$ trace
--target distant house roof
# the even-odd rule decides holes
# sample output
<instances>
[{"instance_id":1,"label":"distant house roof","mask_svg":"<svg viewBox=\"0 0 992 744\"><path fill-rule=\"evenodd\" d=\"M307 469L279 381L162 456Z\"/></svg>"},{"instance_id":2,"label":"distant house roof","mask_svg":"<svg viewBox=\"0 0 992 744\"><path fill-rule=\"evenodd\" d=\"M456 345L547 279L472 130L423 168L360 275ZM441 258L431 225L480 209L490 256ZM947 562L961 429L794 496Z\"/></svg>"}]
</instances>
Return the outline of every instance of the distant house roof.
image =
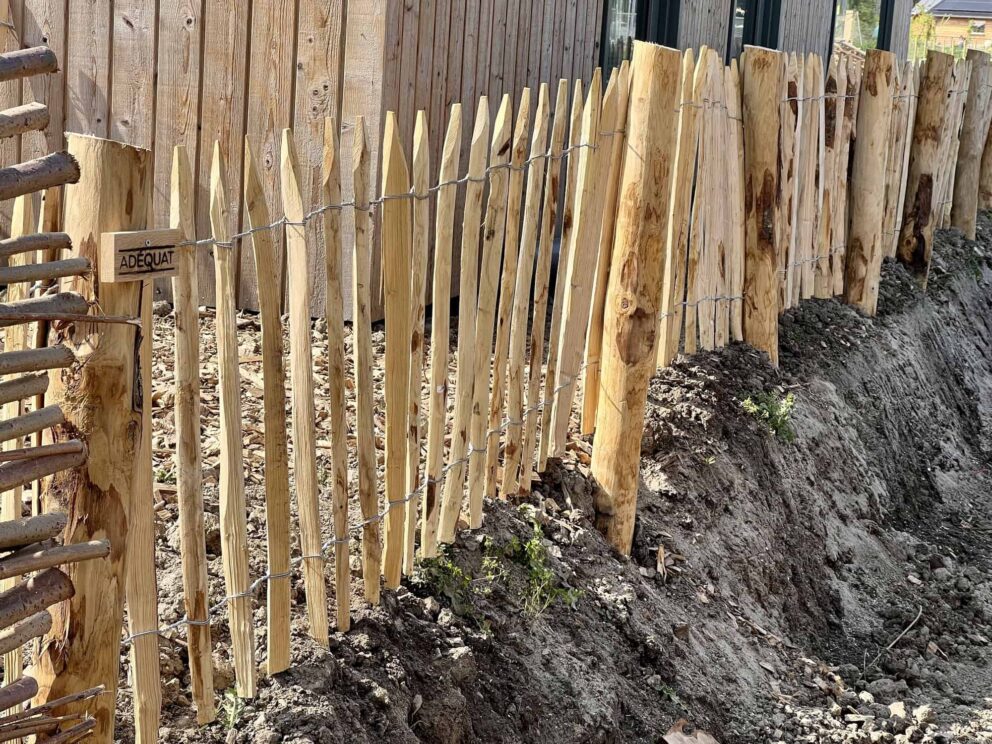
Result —
<instances>
[{"instance_id":1,"label":"distant house roof","mask_svg":"<svg viewBox=\"0 0 992 744\"><path fill-rule=\"evenodd\" d=\"M929 12L937 17L950 17L974 19L981 18L992 18L992 0L923 0L914 6L913 13Z\"/></svg>"}]
</instances>

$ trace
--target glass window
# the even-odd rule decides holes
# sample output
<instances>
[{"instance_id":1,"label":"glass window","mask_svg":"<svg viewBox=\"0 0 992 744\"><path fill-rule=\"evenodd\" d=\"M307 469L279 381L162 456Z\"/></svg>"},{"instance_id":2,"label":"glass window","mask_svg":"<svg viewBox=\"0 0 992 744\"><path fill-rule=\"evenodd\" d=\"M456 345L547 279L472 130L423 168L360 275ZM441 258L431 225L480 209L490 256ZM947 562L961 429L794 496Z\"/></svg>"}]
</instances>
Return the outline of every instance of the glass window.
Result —
<instances>
[{"instance_id":1,"label":"glass window","mask_svg":"<svg viewBox=\"0 0 992 744\"><path fill-rule=\"evenodd\" d=\"M738 58L742 53L745 42L745 23L748 13L748 0L734 0L732 7L732 14L730 26L729 58Z\"/></svg>"},{"instance_id":2,"label":"glass window","mask_svg":"<svg viewBox=\"0 0 992 744\"><path fill-rule=\"evenodd\" d=\"M630 59L633 41L636 37L637 25L637 0L607 0L608 4L607 8L603 58L603 66L606 71L618 66L623 59Z\"/></svg>"},{"instance_id":3,"label":"glass window","mask_svg":"<svg viewBox=\"0 0 992 744\"><path fill-rule=\"evenodd\" d=\"M849 44L863 50L878 48L879 44L881 25L884 17L883 8L885 0L837 0L836 7L835 30L835 41Z\"/></svg>"}]
</instances>

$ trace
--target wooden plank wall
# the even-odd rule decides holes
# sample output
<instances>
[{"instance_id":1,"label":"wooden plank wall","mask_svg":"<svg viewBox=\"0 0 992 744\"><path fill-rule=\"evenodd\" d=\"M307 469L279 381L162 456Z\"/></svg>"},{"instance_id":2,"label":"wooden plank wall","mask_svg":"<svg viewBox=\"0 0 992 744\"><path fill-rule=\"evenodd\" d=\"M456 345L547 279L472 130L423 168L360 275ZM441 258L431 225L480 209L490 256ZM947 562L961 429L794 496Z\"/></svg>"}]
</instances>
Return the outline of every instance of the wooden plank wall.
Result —
<instances>
[{"instance_id":1,"label":"wooden plank wall","mask_svg":"<svg viewBox=\"0 0 992 744\"><path fill-rule=\"evenodd\" d=\"M365 115L376 192L379 179L378 151L384 110L398 110L404 146L412 150L412 127L418 108L427 111L431 135L431 179L437 178L444 125L451 103L463 101L466 121L471 121L480 95L488 94L493 114L504 91L513 93L515 105L523 88L565 77L589 79L599 58L603 0L118 0L10 0L10 13L23 45L49 44L63 62L60 73L0 92L6 104L38 99L49 106L52 122L45 132L5 141L3 158L32 157L61 148L64 130L114 138L155 151L152 225L167 224L172 147L185 144L195 173L197 237L209 236L208 193L210 159L215 140L220 142L226 170L232 232L244 228L241 200L244 142L246 135L256 154L270 212L275 218L283 213L277 177L281 130L294 128L306 210L319 205L320 163L325 116L342 122L342 167L349 170L354 116ZM323 247L317 219L307 229L313 314L323 314L325 288ZM258 309L255 268L250 250L238 259L238 307ZM198 256L201 303L214 303L213 259L208 248ZM281 233L276 231L277 273L284 274ZM350 294L350 249L345 250L343 285ZM350 248L352 216L344 215L344 247ZM379 287L377 259L373 265L373 287ZM0 209L0 233L10 228ZM164 282L157 293L167 299L170 287Z\"/></svg>"},{"instance_id":2,"label":"wooden plank wall","mask_svg":"<svg viewBox=\"0 0 992 744\"><path fill-rule=\"evenodd\" d=\"M896 0L893 15L893 27L890 50L895 54L898 60L904 60L908 59L909 43L909 36L911 21L911 12L916 0Z\"/></svg>"},{"instance_id":3,"label":"wooden plank wall","mask_svg":"<svg viewBox=\"0 0 992 744\"><path fill-rule=\"evenodd\" d=\"M684 0L680 12L678 35L679 49L698 48L705 45L717 51L722 59L726 56L732 0Z\"/></svg>"},{"instance_id":4,"label":"wooden plank wall","mask_svg":"<svg viewBox=\"0 0 992 744\"><path fill-rule=\"evenodd\" d=\"M782 0L780 24L780 38L778 48L803 54L814 53L825 59L829 58L831 31L834 19L832 2L810 2L810 0Z\"/></svg>"}]
</instances>

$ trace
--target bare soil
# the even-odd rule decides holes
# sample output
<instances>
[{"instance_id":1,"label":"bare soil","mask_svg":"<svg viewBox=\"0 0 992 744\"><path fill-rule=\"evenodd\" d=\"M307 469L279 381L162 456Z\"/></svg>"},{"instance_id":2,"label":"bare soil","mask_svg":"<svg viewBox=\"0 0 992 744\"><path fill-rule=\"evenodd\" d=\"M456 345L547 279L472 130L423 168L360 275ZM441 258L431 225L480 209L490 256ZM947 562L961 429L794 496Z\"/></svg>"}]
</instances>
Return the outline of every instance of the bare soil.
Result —
<instances>
[{"instance_id":1,"label":"bare soil","mask_svg":"<svg viewBox=\"0 0 992 744\"><path fill-rule=\"evenodd\" d=\"M642 479L633 554L628 560L611 550L593 526L594 486L587 472L589 443L581 441L536 482L533 495L521 504L490 503L481 532L463 532L444 558L427 565L374 609L355 596L353 629L322 649L307 638L301 581L295 581L293 669L262 681L257 699L238 703L225 692L233 682L225 623L214 626L221 721L197 729L189 700L189 672L182 632L160 641L165 699L164 742L659 742L679 718L726 744L781 742L992 742L992 218L981 216L977 243L940 231L926 295L898 263L885 261L878 316L872 320L835 300L806 302L782 318L780 370L744 344L679 360L652 380L642 448ZM156 332L156 441L160 615L164 624L182 616L171 432L171 319L162 316ZM264 574L260 391L257 326L245 317L242 335L252 575ZM216 514L216 396L211 317L203 319L205 473L211 587L216 600L223 596ZM748 400L778 404L791 395L795 404L777 435L743 404ZM129 693L120 693L119 739L132 741ZM256 604L258 662L264 663L264 593ZM324 380L320 326L314 332L317 380ZM327 406L321 390L317 419Z\"/></svg>"}]
</instances>

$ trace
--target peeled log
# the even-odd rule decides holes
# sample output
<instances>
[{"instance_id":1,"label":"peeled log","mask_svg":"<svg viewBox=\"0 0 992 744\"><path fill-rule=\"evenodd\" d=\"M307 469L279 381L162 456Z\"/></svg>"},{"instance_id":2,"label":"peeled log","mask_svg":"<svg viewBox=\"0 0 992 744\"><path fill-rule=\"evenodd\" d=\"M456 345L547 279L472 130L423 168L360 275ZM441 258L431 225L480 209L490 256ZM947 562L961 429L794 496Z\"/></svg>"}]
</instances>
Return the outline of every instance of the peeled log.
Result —
<instances>
[{"instance_id":1,"label":"peeled log","mask_svg":"<svg viewBox=\"0 0 992 744\"><path fill-rule=\"evenodd\" d=\"M76 159L68 152L59 152L40 157L26 162L0 169L0 201L11 199L24 195L67 184L76 184L80 178L80 166Z\"/></svg>"},{"instance_id":2,"label":"peeled log","mask_svg":"<svg viewBox=\"0 0 992 744\"><path fill-rule=\"evenodd\" d=\"M38 102L32 102L23 105L0 111L0 138L9 138L26 132L42 130L48 126L50 118L49 111L46 105Z\"/></svg>"},{"instance_id":3,"label":"peeled log","mask_svg":"<svg viewBox=\"0 0 992 744\"><path fill-rule=\"evenodd\" d=\"M55 232L44 232L0 240L0 257L7 257L22 253L40 251L51 252L56 258L64 251L69 251L73 246L67 233Z\"/></svg>"},{"instance_id":4,"label":"peeled log","mask_svg":"<svg viewBox=\"0 0 992 744\"><path fill-rule=\"evenodd\" d=\"M4 82L46 73L52 73L58 71L58 61L54 52L46 46L37 46L29 48L17 50L0 55L0 82Z\"/></svg>"},{"instance_id":5,"label":"peeled log","mask_svg":"<svg viewBox=\"0 0 992 744\"><path fill-rule=\"evenodd\" d=\"M72 375L54 375L48 400L60 404L73 435L90 448L84 467L56 474L45 494L45 511L63 511L70 516L65 533L72 543L100 538L110 541L109 558L70 565L66 570L78 594L53 612L53 629L42 642L40 656L32 672L40 684L36 705L102 683L108 694L61 711L91 710L96 719L95 742L113 742L114 710L119 673L125 580L125 563L134 466L141 437L142 413L134 409L136 369L136 329L131 325L101 325L78 323L54 333L73 347L91 333L99 333L99 344ZM94 137L67 134L68 151L78 160L83 174L79 183L64 189L64 225L77 255L89 258L98 270L98 246L103 232L145 229L149 210L151 158L149 151ZM140 316L140 282L109 284L72 279L66 282L88 299L98 299L105 315Z\"/></svg>"},{"instance_id":6,"label":"peeled log","mask_svg":"<svg viewBox=\"0 0 992 744\"><path fill-rule=\"evenodd\" d=\"M63 530L67 522L66 515L58 513L49 513L20 519L0 522L0 550L23 547L55 537Z\"/></svg>"},{"instance_id":7,"label":"peeled log","mask_svg":"<svg viewBox=\"0 0 992 744\"><path fill-rule=\"evenodd\" d=\"M50 568L42 573L23 582L0 594L0 628L7 628L60 602L73 596L73 587L67 575L58 569Z\"/></svg>"}]
</instances>

